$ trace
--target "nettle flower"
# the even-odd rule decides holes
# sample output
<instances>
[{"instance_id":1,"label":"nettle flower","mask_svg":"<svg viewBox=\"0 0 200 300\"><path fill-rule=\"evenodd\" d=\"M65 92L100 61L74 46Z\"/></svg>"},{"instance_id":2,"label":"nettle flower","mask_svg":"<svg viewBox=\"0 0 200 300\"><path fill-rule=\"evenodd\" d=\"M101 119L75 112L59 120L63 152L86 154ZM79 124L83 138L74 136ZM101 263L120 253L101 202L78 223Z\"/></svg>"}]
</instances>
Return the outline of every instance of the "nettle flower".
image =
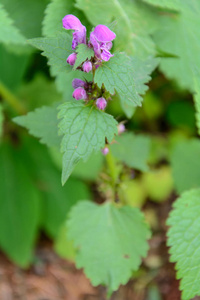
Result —
<instances>
[{"instance_id":1,"label":"nettle flower","mask_svg":"<svg viewBox=\"0 0 200 300\"><path fill-rule=\"evenodd\" d=\"M84 43L82 44L86 44L86 27L82 25L82 24L79 19L75 16L70 14L71 15L67 15L62 19L63 25L63 27L68 30L74 30L72 44L72 49L74 50L78 45L79 44Z\"/></svg>"},{"instance_id":2,"label":"nettle flower","mask_svg":"<svg viewBox=\"0 0 200 300\"><path fill-rule=\"evenodd\" d=\"M112 42L116 37L115 33L110 30L107 26L103 25L97 25L94 29L90 34L90 40L88 41L86 37L86 28L82 24L79 19L75 16L70 14L65 16L62 21L63 23L63 27L67 30L73 30L72 49L75 51L67 57L67 63L73 66L77 59L76 47L80 44L85 44L89 48L94 50L94 54L89 60L87 59L80 64L77 69L86 73L93 71L93 77L95 72L95 68L101 67L102 61L107 61L114 55L109 52L112 47ZM103 84L102 87L98 87L94 81L86 82L80 79L75 78L72 83L74 90L72 97L78 100L85 100L87 103L93 100L93 104L100 110L104 110L107 105L107 101L110 100L110 93L106 91Z\"/></svg>"},{"instance_id":3,"label":"nettle flower","mask_svg":"<svg viewBox=\"0 0 200 300\"><path fill-rule=\"evenodd\" d=\"M115 33L110 30L107 26L103 25L97 25L94 30L94 31L91 32L90 37L90 43L92 44L94 49L95 55L98 59L98 60L103 61L101 60L108 61L113 55L109 51L112 47L112 42L115 38L116 37Z\"/></svg>"}]
</instances>

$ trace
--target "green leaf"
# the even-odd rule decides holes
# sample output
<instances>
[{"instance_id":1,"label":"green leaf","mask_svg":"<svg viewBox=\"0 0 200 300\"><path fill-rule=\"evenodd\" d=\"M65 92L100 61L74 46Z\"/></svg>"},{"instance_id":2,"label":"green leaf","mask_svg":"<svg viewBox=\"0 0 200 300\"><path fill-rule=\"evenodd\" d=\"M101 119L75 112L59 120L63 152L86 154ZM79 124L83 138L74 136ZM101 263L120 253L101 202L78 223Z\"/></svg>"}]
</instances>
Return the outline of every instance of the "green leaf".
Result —
<instances>
[{"instance_id":1,"label":"green leaf","mask_svg":"<svg viewBox=\"0 0 200 300\"><path fill-rule=\"evenodd\" d=\"M29 43L33 46L43 51L42 54L48 58L48 63L51 67L52 75L55 76L59 73L61 72L65 72L66 73L71 71L72 69L66 61L67 57L72 53L72 47L71 49L72 40L71 36L68 33L64 32L57 32L59 33L55 36L57 37L41 38L37 38L29 40Z\"/></svg>"},{"instance_id":2,"label":"green leaf","mask_svg":"<svg viewBox=\"0 0 200 300\"><path fill-rule=\"evenodd\" d=\"M196 139L181 141L174 146L171 152L170 159L171 161L172 171L175 187L178 193L180 193L188 189L200 187L200 159L199 161L200 153L200 141Z\"/></svg>"},{"instance_id":3,"label":"green leaf","mask_svg":"<svg viewBox=\"0 0 200 300\"><path fill-rule=\"evenodd\" d=\"M108 62L104 63L96 70L94 79L100 88L103 83L105 87L111 94L114 94L115 90L117 91L119 95L124 109L124 105L128 105L128 108L131 108L135 106L141 106L142 98L140 95L146 93L144 92L148 89L145 85L146 82L150 80L149 73L154 69L157 64L157 59L150 59L145 62L141 62L138 58L132 58L132 59L121 53L116 53ZM124 111L128 113L128 109Z\"/></svg>"},{"instance_id":4,"label":"green leaf","mask_svg":"<svg viewBox=\"0 0 200 300\"><path fill-rule=\"evenodd\" d=\"M180 0L142 0L145 2L149 4L163 8L165 8L175 10L180 10L181 5Z\"/></svg>"},{"instance_id":5,"label":"green leaf","mask_svg":"<svg viewBox=\"0 0 200 300\"><path fill-rule=\"evenodd\" d=\"M198 70L196 75L195 73L194 80L195 92L194 96L194 100L196 111L196 122L199 136L200 134L200 71L199 73L200 67L199 70Z\"/></svg>"},{"instance_id":6,"label":"green leaf","mask_svg":"<svg viewBox=\"0 0 200 300\"><path fill-rule=\"evenodd\" d=\"M48 0L33 0L35 1L29 0L1 0L1 2L4 6L7 11L12 18L14 22L14 24L26 38L31 38L41 36L41 25L44 13L45 8L48 3Z\"/></svg>"},{"instance_id":7,"label":"green leaf","mask_svg":"<svg viewBox=\"0 0 200 300\"><path fill-rule=\"evenodd\" d=\"M3 123L4 121L3 108L2 104L0 102L0 140L1 142L1 138L3 133Z\"/></svg>"},{"instance_id":8,"label":"green leaf","mask_svg":"<svg viewBox=\"0 0 200 300\"><path fill-rule=\"evenodd\" d=\"M8 14L1 3L0 6L0 33L1 31L0 38L0 42L2 42L6 44L16 44L25 45L26 40L25 38L16 27L13 23L13 21L8 15Z\"/></svg>"},{"instance_id":9,"label":"green leaf","mask_svg":"<svg viewBox=\"0 0 200 300\"><path fill-rule=\"evenodd\" d=\"M65 154L63 154L63 161L62 184L64 184L68 178L76 164L82 159L87 160L93 151L97 151L104 147L106 138L111 142L115 134L117 134L117 123L113 117L103 112L96 109L95 106L86 106L80 101L78 102L67 102L63 104L59 107L60 111L58 115L58 119L62 119L58 126L60 130L60 134L64 135L62 140L61 147L61 152Z\"/></svg>"},{"instance_id":10,"label":"green leaf","mask_svg":"<svg viewBox=\"0 0 200 300\"><path fill-rule=\"evenodd\" d=\"M123 133L123 134L115 138L117 143L110 145L111 150L113 155L118 159L128 165L129 167L137 169L143 171L147 171L148 169L147 162L150 150L150 141L149 137L142 135L135 135L131 133Z\"/></svg>"},{"instance_id":11,"label":"green leaf","mask_svg":"<svg viewBox=\"0 0 200 300\"><path fill-rule=\"evenodd\" d=\"M40 204L41 200L38 193L30 179L27 167L24 163L23 159L20 156L17 149L13 149L5 145L0 147L0 179L1 177L0 186L0 245L9 257L12 260L22 267L27 267L32 258L32 248L35 241L40 219Z\"/></svg>"},{"instance_id":12,"label":"green leaf","mask_svg":"<svg viewBox=\"0 0 200 300\"><path fill-rule=\"evenodd\" d=\"M200 226L200 201L199 203L200 195L200 189L184 192L175 202L173 208L167 221L167 225L171 227L168 232L168 246L170 246L171 261L176 262L177 278L181 279L180 288L182 291L182 300L188 300L192 299L196 296L200 295L200 279L199 275L200 263L199 256L200 258L200 242L199 238Z\"/></svg>"},{"instance_id":13,"label":"green leaf","mask_svg":"<svg viewBox=\"0 0 200 300\"><path fill-rule=\"evenodd\" d=\"M153 8L149 7L140 1L118 0L111 0L106 3L100 0L92 1L94 0L77 0L77 7L82 10L87 17L90 22L95 26L101 24L109 25L113 20L116 21L116 26L112 29L116 34L115 45L115 49L121 51L126 51L127 54L136 55L142 58L155 54L155 49L154 44L150 35L153 33L156 28L157 24L157 13Z\"/></svg>"},{"instance_id":14,"label":"green leaf","mask_svg":"<svg viewBox=\"0 0 200 300\"><path fill-rule=\"evenodd\" d=\"M179 14L174 14L162 16L159 18L160 22L159 30L155 33L154 38L158 48L166 52L171 53L177 56L179 58L162 58L160 66L161 71L170 79L175 79L182 88L186 88L193 92L194 87L193 76L193 66L200 67L200 58L199 54L200 44L200 17L199 19L200 11L200 2L197 0L193 0L195 1L190 1L190 8L187 4L188 9L182 9L182 12Z\"/></svg>"},{"instance_id":15,"label":"green leaf","mask_svg":"<svg viewBox=\"0 0 200 300\"><path fill-rule=\"evenodd\" d=\"M100 206L90 202L84 201L73 207L69 215L69 221L67 222L68 236L73 242L77 250L76 261L77 268L83 268L87 277L89 277L94 286L101 284L108 286L109 292L116 291L120 284L125 284L131 276L133 271L138 269L141 262L141 258L146 256L148 248L147 240L150 236L150 231L145 223L143 214L137 208L133 208L126 206L118 208L107 202Z\"/></svg>"},{"instance_id":16,"label":"green leaf","mask_svg":"<svg viewBox=\"0 0 200 300\"><path fill-rule=\"evenodd\" d=\"M57 108L55 107L43 107L35 110L36 111L30 112L24 116L20 116L13 119L15 123L28 129L30 134L40 139L40 142L45 144L51 147L55 147L59 148L60 146L61 141L61 137L58 136L58 131L57 127L58 123L57 116Z\"/></svg>"},{"instance_id":17,"label":"green leaf","mask_svg":"<svg viewBox=\"0 0 200 300\"><path fill-rule=\"evenodd\" d=\"M77 58L75 64L73 68L74 69L75 69L79 66L85 61L88 59L89 61L94 55L94 51L93 49L88 47L84 44L80 44L80 46L79 44L76 50L77 56Z\"/></svg>"}]
</instances>

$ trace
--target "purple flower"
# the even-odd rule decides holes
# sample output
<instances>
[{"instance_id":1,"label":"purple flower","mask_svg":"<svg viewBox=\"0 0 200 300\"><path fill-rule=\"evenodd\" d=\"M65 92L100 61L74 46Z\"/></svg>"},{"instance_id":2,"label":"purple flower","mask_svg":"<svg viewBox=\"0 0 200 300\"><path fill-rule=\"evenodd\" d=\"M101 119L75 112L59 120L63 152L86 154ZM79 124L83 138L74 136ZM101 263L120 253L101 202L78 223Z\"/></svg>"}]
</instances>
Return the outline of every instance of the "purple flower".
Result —
<instances>
[{"instance_id":1,"label":"purple flower","mask_svg":"<svg viewBox=\"0 0 200 300\"><path fill-rule=\"evenodd\" d=\"M101 151L103 155L107 155L109 152L109 148L107 147L103 147L105 148L101 149Z\"/></svg>"},{"instance_id":2,"label":"purple flower","mask_svg":"<svg viewBox=\"0 0 200 300\"><path fill-rule=\"evenodd\" d=\"M74 79L73 79L72 83L72 87L75 89L79 87L83 87L86 88L87 87L87 83L84 81L80 79L76 78Z\"/></svg>"},{"instance_id":3,"label":"purple flower","mask_svg":"<svg viewBox=\"0 0 200 300\"><path fill-rule=\"evenodd\" d=\"M75 53L73 53L69 55L66 61L68 61L66 62L72 66L74 65L77 58L77 54Z\"/></svg>"},{"instance_id":4,"label":"purple flower","mask_svg":"<svg viewBox=\"0 0 200 300\"><path fill-rule=\"evenodd\" d=\"M89 73L92 69L92 65L91 61L88 61L84 62L82 67L84 72Z\"/></svg>"},{"instance_id":5,"label":"purple flower","mask_svg":"<svg viewBox=\"0 0 200 300\"><path fill-rule=\"evenodd\" d=\"M110 30L107 26L103 25L97 25L94 30L90 35L90 41L93 46L96 57L101 61L103 61L101 60L107 61L113 56L109 51L112 47L112 40L114 40L116 36L115 33Z\"/></svg>"},{"instance_id":6,"label":"purple flower","mask_svg":"<svg viewBox=\"0 0 200 300\"><path fill-rule=\"evenodd\" d=\"M70 29L76 31L73 33L72 48L73 49L75 49L76 48L78 44L82 43L86 44L86 30L85 26L82 25L80 21L76 16L69 14L70 15L66 15L62 20L63 24L63 26L65 29L70 30Z\"/></svg>"},{"instance_id":7,"label":"purple flower","mask_svg":"<svg viewBox=\"0 0 200 300\"><path fill-rule=\"evenodd\" d=\"M79 100L83 99L83 100L87 99L87 94L84 88L83 87L79 87L75 89L72 96L77 100Z\"/></svg>"},{"instance_id":8,"label":"purple flower","mask_svg":"<svg viewBox=\"0 0 200 300\"><path fill-rule=\"evenodd\" d=\"M105 109L107 105L107 100L106 102L105 98L101 97L102 98L98 98L96 101L96 106L99 108L97 109L104 110Z\"/></svg>"}]
</instances>

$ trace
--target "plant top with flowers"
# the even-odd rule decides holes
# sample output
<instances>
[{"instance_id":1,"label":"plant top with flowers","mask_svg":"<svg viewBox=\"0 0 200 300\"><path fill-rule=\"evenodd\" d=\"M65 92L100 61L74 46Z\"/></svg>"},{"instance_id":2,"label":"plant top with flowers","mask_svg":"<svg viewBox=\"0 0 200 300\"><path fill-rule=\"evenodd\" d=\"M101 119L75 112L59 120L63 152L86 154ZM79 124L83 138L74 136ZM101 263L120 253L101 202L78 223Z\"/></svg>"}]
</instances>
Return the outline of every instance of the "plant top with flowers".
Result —
<instances>
[{"instance_id":1,"label":"plant top with flowers","mask_svg":"<svg viewBox=\"0 0 200 300\"><path fill-rule=\"evenodd\" d=\"M142 161L138 164L136 156L129 164L126 155L126 145L121 139L125 133L124 121L118 123L113 116L105 112L113 101L118 101L128 118L132 117L136 105L141 107L142 99L141 95L148 89L145 83L149 81L149 74L157 67L158 60L150 57L145 62L135 57L129 57L124 52L114 52L114 44L117 37L115 33L102 23L93 28L88 38L86 28L75 15L69 14L62 19L64 31L50 37L30 39L29 43L41 50L48 59L51 73L60 82L66 82L69 90L68 97L63 99L62 103L56 106L41 108L29 113L25 116L18 117L14 119L16 123L29 129L30 133L39 138L41 142L58 149L62 155L62 184L64 185L75 167L81 160L86 161L93 152L99 152L106 158L108 179L101 177L99 184L99 188L105 199L105 204L101 206L85 201L75 207L69 220L69 236L74 242L74 251L77 251L77 266L84 268L86 274L91 280L94 285L105 284L108 288L108 293L111 293L128 280L132 271L137 270L141 262L141 257L146 255L148 247L147 240L150 233L147 225L144 221L144 217L139 210L126 206L121 198L119 206L116 196L122 187L121 176L130 176L131 171L129 168L133 167L142 171L147 169L146 161L147 157L146 153L142 154ZM93 247L88 248L88 238L98 218L102 235L106 231L106 236L98 237L105 239L97 249L99 253L98 265L94 270L90 262L94 263L96 254ZM141 235L129 240L125 248L120 250L118 240L123 238L125 229L131 236L136 234L136 227L140 228ZM119 249L107 264L106 254L112 248ZM149 147L149 139L142 136L142 140L138 140L141 147ZM104 222L104 215L110 215L115 229L109 226L109 222ZM86 225L86 219L90 220L89 227L84 229L86 236L82 238L81 228ZM125 138L135 144L135 136L127 134ZM125 224L123 230L119 228L118 218ZM113 236L115 230L119 236ZM80 222L85 225L78 226ZM73 31L72 36L69 30ZM78 250L81 244L81 251ZM94 214L95 218L90 218ZM77 215L79 220L76 222ZM132 225L130 230L130 221Z\"/></svg>"}]
</instances>

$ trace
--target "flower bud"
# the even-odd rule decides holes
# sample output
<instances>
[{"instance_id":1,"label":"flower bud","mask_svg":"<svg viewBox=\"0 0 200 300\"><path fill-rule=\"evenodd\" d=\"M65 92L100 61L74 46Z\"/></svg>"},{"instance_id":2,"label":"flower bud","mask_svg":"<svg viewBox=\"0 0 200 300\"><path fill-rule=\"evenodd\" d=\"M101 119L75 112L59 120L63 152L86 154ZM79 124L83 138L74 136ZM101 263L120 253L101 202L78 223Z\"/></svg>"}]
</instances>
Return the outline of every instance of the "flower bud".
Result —
<instances>
[{"instance_id":1,"label":"flower bud","mask_svg":"<svg viewBox=\"0 0 200 300\"><path fill-rule=\"evenodd\" d=\"M67 59L67 63L71 65L72 67L74 65L77 58L77 54L75 53L73 53L69 55Z\"/></svg>"},{"instance_id":2,"label":"flower bud","mask_svg":"<svg viewBox=\"0 0 200 300\"><path fill-rule=\"evenodd\" d=\"M88 61L84 62L82 67L84 72L89 73L92 69L92 65L91 61Z\"/></svg>"},{"instance_id":3,"label":"flower bud","mask_svg":"<svg viewBox=\"0 0 200 300\"><path fill-rule=\"evenodd\" d=\"M84 88L83 87L79 87L75 89L72 96L77 100L78 100L85 99L83 100L87 99L87 94Z\"/></svg>"},{"instance_id":4,"label":"flower bud","mask_svg":"<svg viewBox=\"0 0 200 300\"><path fill-rule=\"evenodd\" d=\"M118 134L119 134L123 133L126 129L124 124L123 123L119 123L117 127L118 127Z\"/></svg>"},{"instance_id":5,"label":"flower bud","mask_svg":"<svg viewBox=\"0 0 200 300\"><path fill-rule=\"evenodd\" d=\"M107 155L109 152L109 148L107 147L103 147L105 148L101 149L101 151L103 155Z\"/></svg>"},{"instance_id":6,"label":"flower bud","mask_svg":"<svg viewBox=\"0 0 200 300\"><path fill-rule=\"evenodd\" d=\"M98 98L96 101L96 106L99 108L97 109L104 110L105 109L107 105L107 100L106 102L105 98L101 97L102 98Z\"/></svg>"},{"instance_id":7,"label":"flower bud","mask_svg":"<svg viewBox=\"0 0 200 300\"><path fill-rule=\"evenodd\" d=\"M80 79L76 78L74 79L73 79L72 83L72 87L75 89L79 87L85 87L86 88L87 87L87 83L84 81Z\"/></svg>"}]
</instances>

